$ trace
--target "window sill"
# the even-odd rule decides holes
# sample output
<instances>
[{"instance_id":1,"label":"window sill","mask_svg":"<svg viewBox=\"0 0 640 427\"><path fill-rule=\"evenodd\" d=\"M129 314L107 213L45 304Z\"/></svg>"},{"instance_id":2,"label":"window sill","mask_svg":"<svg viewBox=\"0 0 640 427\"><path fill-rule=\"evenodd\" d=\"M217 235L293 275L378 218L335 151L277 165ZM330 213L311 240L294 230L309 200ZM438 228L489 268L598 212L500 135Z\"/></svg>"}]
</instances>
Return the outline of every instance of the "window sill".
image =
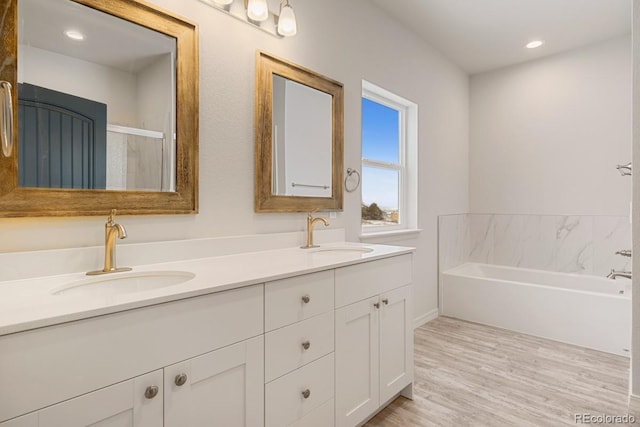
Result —
<instances>
[{"instance_id":1,"label":"window sill","mask_svg":"<svg viewBox=\"0 0 640 427\"><path fill-rule=\"evenodd\" d=\"M384 239L402 238L406 238L417 237L422 231L422 229L413 228L411 229L406 229L386 231L381 231L366 233L362 233L359 237L361 241L366 241Z\"/></svg>"}]
</instances>

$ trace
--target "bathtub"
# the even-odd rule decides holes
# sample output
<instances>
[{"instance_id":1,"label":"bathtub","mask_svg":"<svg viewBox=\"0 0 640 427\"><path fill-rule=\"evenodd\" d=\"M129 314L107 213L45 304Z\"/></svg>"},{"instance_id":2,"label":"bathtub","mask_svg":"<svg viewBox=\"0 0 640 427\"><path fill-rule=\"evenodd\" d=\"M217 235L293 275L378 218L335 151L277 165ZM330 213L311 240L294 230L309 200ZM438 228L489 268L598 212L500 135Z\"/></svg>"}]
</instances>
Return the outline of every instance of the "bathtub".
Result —
<instances>
[{"instance_id":1,"label":"bathtub","mask_svg":"<svg viewBox=\"0 0 640 427\"><path fill-rule=\"evenodd\" d=\"M620 355L629 356L631 337L631 281L626 279L612 280L600 277L473 263L467 263L442 273L441 292L441 314L465 320L489 325Z\"/></svg>"}]
</instances>

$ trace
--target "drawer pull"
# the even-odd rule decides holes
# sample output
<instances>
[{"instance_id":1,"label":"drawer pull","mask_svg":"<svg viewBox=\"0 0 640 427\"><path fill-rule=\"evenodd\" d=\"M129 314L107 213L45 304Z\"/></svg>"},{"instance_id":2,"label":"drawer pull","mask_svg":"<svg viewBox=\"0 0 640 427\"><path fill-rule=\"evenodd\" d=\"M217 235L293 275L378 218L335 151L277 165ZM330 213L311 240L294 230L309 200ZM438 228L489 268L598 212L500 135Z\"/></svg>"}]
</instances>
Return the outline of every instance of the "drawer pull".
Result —
<instances>
[{"instance_id":1,"label":"drawer pull","mask_svg":"<svg viewBox=\"0 0 640 427\"><path fill-rule=\"evenodd\" d=\"M305 389L307 390L302 391L302 395L304 399L308 399L309 398L311 393L309 389Z\"/></svg>"},{"instance_id":2,"label":"drawer pull","mask_svg":"<svg viewBox=\"0 0 640 427\"><path fill-rule=\"evenodd\" d=\"M386 305L390 304L389 303L389 300L385 298L385 299L382 300L382 302Z\"/></svg>"},{"instance_id":3,"label":"drawer pull","mask_svg":"<svg viewBox=\"0 0 640 427\"><path fill-rule=\"evenodd\" d=\"M157 386L150 386L148 387L147 387L144 394L145 398L150 399L152 399L157 396L157 395L159 391L159 387Z\"/></svg>"},{"instance_id":4,"label":"drawer pull","mask_svg":"<svg viewBox=\"0 0 640 427\"><path fill-rule=\"evenodd\" d=\"M305 295L301 297L303 304L308 304L310 301L310 297L309 295Z\"/></svg>"},{"instance_id":5,"label":"drawer pull","mask_svg":"<svg viewBox=\"0 0 640 427\"><path fill-rule=\"evenodd\" d=\"M303 341L302 344L302 346L304 350L308 350L310 347L310 341Z\"/></svg>"},{"instance_id":6,"label":"drawer pull","mask_svg":"<svg viewBox=\"0 0 640 427\"><path fill-rule=\"evenodd\" d=\"M378 303L374 303L373 306L377 309L381 308L380 307L380 304Z\"/></svg>"},{"instance_id":7,"label":"drawer pull","mask_svg":"<svg viewBox=\"0 0 640 427\"><path fill-rule=\"evenodd\" d=\"M187 379L187 375L183 373L181 373L175 377L175 384L178 386L182 386L186 383Z\"/></svg>"}]
</instances>

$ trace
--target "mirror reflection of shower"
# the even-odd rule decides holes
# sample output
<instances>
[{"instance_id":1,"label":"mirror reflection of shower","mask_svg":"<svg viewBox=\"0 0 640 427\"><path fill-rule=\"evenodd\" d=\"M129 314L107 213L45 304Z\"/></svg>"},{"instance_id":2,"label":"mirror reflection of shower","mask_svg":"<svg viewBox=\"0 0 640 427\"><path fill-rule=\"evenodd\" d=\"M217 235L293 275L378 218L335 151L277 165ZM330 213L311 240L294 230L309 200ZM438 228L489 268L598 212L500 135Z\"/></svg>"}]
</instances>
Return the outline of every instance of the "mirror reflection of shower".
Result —
<instances>
[{"instance_id":1,"label":"mirror reflection of shower","mask_svg":"<svg viewBox=\"0 0 640 427\"><path fill-rule=\"evenodd\" d=\"M161 191L176 191L172 186L172 176L173 152L167 145L167 139L163 132L113 125L107 125L107 190L116 190Z\"/></svg>"},{"instance_id":2,"label":"mirror reflection of shower","mask_svg":"<svg viewBox=\"0 0 640 427\"><path fill-rule=\"evenodd\" d=\"M616 168L622 176L631 176L632 174L632 164L630 161L628 164L622 165L617 165Z\"/></svg>"}]
</instances>

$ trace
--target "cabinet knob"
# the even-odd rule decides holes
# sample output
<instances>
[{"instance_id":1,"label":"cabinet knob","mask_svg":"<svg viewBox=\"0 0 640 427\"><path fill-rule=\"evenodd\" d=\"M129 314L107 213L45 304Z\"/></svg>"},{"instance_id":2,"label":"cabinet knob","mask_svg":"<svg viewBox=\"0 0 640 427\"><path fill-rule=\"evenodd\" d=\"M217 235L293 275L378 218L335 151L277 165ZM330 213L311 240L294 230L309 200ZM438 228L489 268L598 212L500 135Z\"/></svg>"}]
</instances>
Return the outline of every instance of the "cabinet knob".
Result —
<instances>
[{"instance_id":1,"label":"cabinet knob","mask_svg":"<svg viewBox=\"0 0 640 427\"><path fill-rule=\"evenodd\" d=\"M175 384L178 386L182 386L186 383L187 379L187 375L183 373L181 373L175 377Z\"/></svg>"},{"instance_id":2,"label":"cabinet knob","mask_svg":"<svg viewBox=\"0 0 640 427\"><path fill-rule=\"evenodd\" d=\"M378 303L374 303L373 306L377 309L381 308L380 307L380 304Z\"/></svg>"},{"instance_id":3,"label":"cabinet knob","mask_svg":"<svg viewBox=\"0 0 640 427\"><path fill-rule=\"evenodd\" d=\"M304 350L308 350L310 347L310 341L303 341L302 344L302 348L303 346Z\"/></svg>"},{"instance_id":4,"label":"cabinet knob","mask_svg":"<svg viewBox=\"0 0 640 427\"><path fill-rule=\"evenodd\" d=\"M302 391L302 395L304 399L308 399L309 398L311 393L309 389L305 389L307 390Z\"/></svg>"},{"instance_id":5,"label":"cabinet knob","mask_svg":"<svg viewBox=\"0 0 640 427\"><path fill-rule=\"evenodd\" d=\"M305 295L301 297L303 304L308 304L310 301L310 297L309 295Z\"/></svg>"},{"instance_id":6,"label":"cabinet knob","mask_svg":"<svg viewBox=\"0 0 640 427\"><path fill-rule=\"evenodd\" d=\"M157 396L157 395L159 391L159 387L157 386L150 386L148 387L147 387L144 394L145 398L150 399L152 399Z\"/></svg>"},{"instance_id":7,"label":"cabinet knob","mask_svg":"<svg viewBox=\"0 0 640 427\"><path fill-rule=\"evenodd\" d=\"M389 303L389 300L385 298L385 299L382 300L382 302L386 305L390 304Z\"/></svg>"}]
</instances>

